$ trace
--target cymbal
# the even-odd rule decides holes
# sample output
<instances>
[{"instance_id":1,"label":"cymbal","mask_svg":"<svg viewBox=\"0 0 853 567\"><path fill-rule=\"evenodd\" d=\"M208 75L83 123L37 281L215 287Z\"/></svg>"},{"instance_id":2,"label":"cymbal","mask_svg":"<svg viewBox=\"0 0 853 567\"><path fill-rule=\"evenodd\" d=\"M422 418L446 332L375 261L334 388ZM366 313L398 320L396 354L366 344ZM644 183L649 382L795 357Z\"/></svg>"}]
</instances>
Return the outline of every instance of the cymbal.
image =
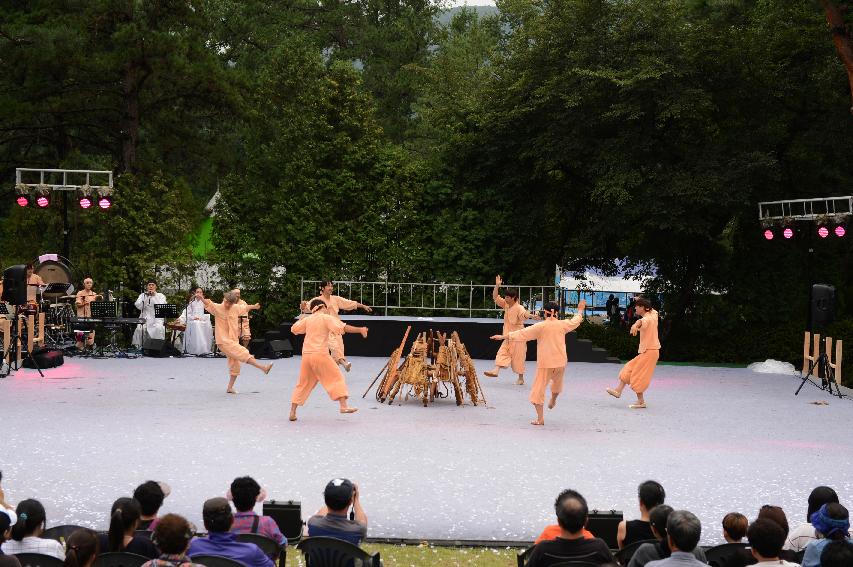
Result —
<instances>
[{"instance_id":1,"label":"cymbal","mask_svg":"<svg viewBox=\"0 0 853 567\"><path fill-rule=\"evenodd\" d=\"M66 295L58 297L60 300L69 299L76 299L76 296L74 295Z\"/></svg>"}]
</instances>

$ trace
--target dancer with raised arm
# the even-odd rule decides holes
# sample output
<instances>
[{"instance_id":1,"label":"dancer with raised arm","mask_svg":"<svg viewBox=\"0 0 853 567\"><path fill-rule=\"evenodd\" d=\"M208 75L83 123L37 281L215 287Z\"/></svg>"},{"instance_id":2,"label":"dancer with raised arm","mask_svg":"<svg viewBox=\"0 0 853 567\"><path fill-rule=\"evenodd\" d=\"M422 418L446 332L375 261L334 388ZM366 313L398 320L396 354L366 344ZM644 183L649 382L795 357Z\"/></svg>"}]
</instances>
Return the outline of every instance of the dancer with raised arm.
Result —
<instances>
[{"instance_id":1,"label":"dancer with raised arm","mask_svg":"<svg viewBox=\"0 0 853 567\"><path fill-rule=\"evenodd\" d=\"M230 394L237 394L234 385L240 372L240 363L246 363L268 374L274 364L260 365L248 350L239 343L240 333L240 316L245 314L249 309L259 309L261 305L257 304L244 307L236 306L237 298L232 290L224 294L222 303L215 303L209 299L202 297L205 309L215 317L215 341L220 351L226 355L230 376L229 382L226 392Z\"/></svg>"},{"instance_id":2,"label":"dancer with raised arm","mask_svg":"<svg viewBox=\"0 0 853 567\"><path fill-rule=\"evenodd\" d=\"M291 402L290 421L297 421L297 408L305 403L318 381L333 401L339 401L340 413L347 414L356 412L357 408L348 406L348 389L343 376L337 367L329 351L329 337L333 335L339 338L345 333L360 333L365 339L369 330L365 327L356 327L344 324L340 319L331 315L325 302L320 298L312 300L308 306L311 314L300 319L291 327L292 334L305 334L302 350L302 360L299 379L293 392Z\"/></svg>"},{"instance_id":3,"label":"dancer with raised arm","mask_svg":"<svg viewBox=\"0 0 853 567\"><path fill-rule=\"evenodd\" d=\"M530 314L519 302L518 291L514 289L506 289L504 298L500 296L499 289L502 284L501 276L497 275L495 279L495 286L493 290L493 300L499 307L504 309L504 321L502 334L507 335L512 332L523 329L526 319L541 319L538 315ZM484 372L485 376L497 378L500 370L509 366L518 376L516 385L524 385L524 375L527 350L526 342L504 340L501 344L496 356L494 369Z\"/></svg>"},{"instance_id":4,"label":"dancer with raised arm","mask_svg":"<svg viewBox=\"0 0 853 567\"><path fill-rule=\"evenodd\" d=\"M327 314L339 320L340 320L339 311L347 311L361 309L369 313L373 312L370 306L336 295L333 295L334 287L331 281L325 280L320 282L319 286L320 290L320 295L313 299L319 299L323 300L327 307ZM346 360L344 352L344 344L341 334L330 334L328 338L328 347L335 362L342 367L348 372L351 370L351 363ZM309 301L304 301L301 305L301 311L304 313L311 313Z\"/></svg>"},{"instance_id":5,"label":"dancer with raised arm","mask_svg":"<svg viewBox=\"0 0 853 567\"><path fill-rule=\"evenodd\" d=\"M558 320L559 308L558 304L552 301L544 305L544 320L526 328L501 335L494 335L490 338L494 340L526 341L537 340L537 357L536 372L529 399L534 406L537 417L531 424L540 426L544 424L544 405L546 389L550 384L551 396L548 406L550 410L555 407L558 395L563 391L563 377L567 361L565 335L578 327L583 319L586 302L582 299L578 304L577 313L569 320Z\"/></svg>"},{"instance_id":6,"label":"dancer with raised arm","mask_svg":"<svg viewBox=\"0 0 853 567\"><path fill-rule=\"evenodd\" d=\"M648 388L659 357L660 345L658 334L658 311L652 308L650 301L644 297L639 297L634 300L635 312L640 318L631 327L630 332L633 337L639 332L640 336L638 355L626 364L620 372L618 385L614 388L606 388L607 393L617 398L620 397L625 386L630 386L637 396L637 402L628 406L632 409L645 409L646 405L644 397L644 393Z\"/></svg>"}]
</instances>

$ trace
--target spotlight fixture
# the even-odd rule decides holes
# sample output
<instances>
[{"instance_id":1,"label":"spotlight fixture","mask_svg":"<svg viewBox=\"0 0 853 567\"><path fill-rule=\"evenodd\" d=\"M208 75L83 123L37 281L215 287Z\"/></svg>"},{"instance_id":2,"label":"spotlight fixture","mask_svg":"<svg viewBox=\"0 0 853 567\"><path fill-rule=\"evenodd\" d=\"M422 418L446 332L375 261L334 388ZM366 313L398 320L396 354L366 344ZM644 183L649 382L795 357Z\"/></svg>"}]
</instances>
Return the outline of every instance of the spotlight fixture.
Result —
<instances>
[{"instance_id":1,"label":"spotlight fixture","mask_svg":"<svg viewBox=\"0 0 853 567\"><path fill-rule=\"evenodd\" d=\"M100 187L97 192L98 196L97 203L100 209L105 210L109 209L112 205L112 189L108 187Z\"/></svg>"},{"instance_id":2,"label":"spotlight fixture","mask_svg":"<svg viewBox=\"0 0 853 567\"><path fill-rule=\"evenodd\" d=\"M26 207L29 206L31 200L30 197L30 190L28 186L20 183L15 186L16 198L15 200L16 204L22 207Z\"/></svg>"},{"instance_id":3,"label":"spotlight fixture","mask_svg":"<svg viewBox=\"0 0 853 567\"><path fill-rule=\"evenodd\" d=\"M790 227L785 227L782 233L783 237L788 240L792 239L794 236L794 230Z\"/></svg>"},{"instance_id":4,"label":"spotlight fixture","mask_svg":"<svg viewBox=\"0 0 853 567\"><path fill-rule=\"evenodd\" d=\"M765 230L763 234L765 239L769 241L774 239L774 234L772 230L768 228L768 229Z\"/></svg>"},{"instance_id":5,"label":"spotlight fixture","mask_svg":"<svg viewBox=\"0 0 853 567\"><path fill-rule=\"evenodd\" d=\"M840 224L835 227L834 231L833 231L836 236L840 238L844 237L846 233L846 230L844 224Z\"/></svg>"},{"instance_id":6,"label":"spotlight fixture","mask_svg":"<svg viewBox=\"0 0 853 567\"><path fill-rule=\"evenodd\" d=\"M817 230L817 233L820 238L827 238L829 235L829 229L824 225L820 225Z\"/></svg>"},{"instance_id":7,"label":"spotlight fixture","mask_svg":"<svg viewBox=\"0 0 853 567\"><path fill-rule=\"evenodd\" d=\"M92 207L94 200L92 196L94 191L92 187L88 185L83 185L78 189L79 195L79 206L83 209L88 209Z\"/></svg>"},{"instance_id":8,"label":"spotlight fixture","mask_svg":"<svg viewBox=\"0 0 853 567\"><path fill-rule=\"evenodd\" d=\"M18 205L22 207L27 207L29 204L29 198L25 195L18 195L16 199L17 206Z\"/></svg>"}]
</instances>

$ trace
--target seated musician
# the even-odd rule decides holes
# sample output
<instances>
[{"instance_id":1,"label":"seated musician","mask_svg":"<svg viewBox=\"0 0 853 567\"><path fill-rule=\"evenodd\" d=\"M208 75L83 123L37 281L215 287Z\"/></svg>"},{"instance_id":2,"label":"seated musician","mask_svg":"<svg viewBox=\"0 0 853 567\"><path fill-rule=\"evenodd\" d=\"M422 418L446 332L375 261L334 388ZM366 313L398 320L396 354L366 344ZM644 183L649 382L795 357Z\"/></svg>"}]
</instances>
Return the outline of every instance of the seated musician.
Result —
<instances>
[{"instance_id":1,"label":"seated musician","mask_svg":"<svg viewBox=\"0 0 853 567\"><path fill-rule=\"evenodd\" d=\"M138 298L135 303L136 308L140 310L140 318L145 320L146 322L137 326L133 336L132 343L135 347L142 348L145 338L160 339L165 339L165 328L164 321L155 317L154 305L167 304L166 296L161 293L157 292L157 284L152 280L147 283L146 289Z\"/></svg>"},{"instance_id":2,"label":"seated musician","mask_svg":"<svg viewBox=\"0 0 853 567\"><path fill-rule=\"evenodd\" d=\"M196 287L186 307L179 317L178 322L186 327L182 335L185 350L187 354L198 355L208 354L212 352L213 338L213 329L209 314L205 312L203 300L204 296L202 288Z\"/></svg>"},{"instance_id":3,"label":"seated musician","mask_svg":"<svg viewBox=\"0 0 853 567\"><path fill-rule=\"evenodd\" d=\"M34 268L32 263L26 264L27 292L27 303L31 305L36 305L38 300L37 295L42 292L46 284L40 276L34 273Z\"/></svg>"},{"instance_id":4,"label":"seated musician","mask_svg":"<svg viewBox=\"0 0 853 567\"><path fill-rule=\"evenodd\" d=\"M83 289L77 292L75 301L77 317L92 317L91 308L91 303L102 297L100 294L96 294L93 290L93 280L88 277L83 280ZM83 340L85 332L75 331L76 341L76 347L79 351L83 349ZM90 348L94 345L95 333L93 329L86 339L86 347Z\"/></svg>"}]
</instances>

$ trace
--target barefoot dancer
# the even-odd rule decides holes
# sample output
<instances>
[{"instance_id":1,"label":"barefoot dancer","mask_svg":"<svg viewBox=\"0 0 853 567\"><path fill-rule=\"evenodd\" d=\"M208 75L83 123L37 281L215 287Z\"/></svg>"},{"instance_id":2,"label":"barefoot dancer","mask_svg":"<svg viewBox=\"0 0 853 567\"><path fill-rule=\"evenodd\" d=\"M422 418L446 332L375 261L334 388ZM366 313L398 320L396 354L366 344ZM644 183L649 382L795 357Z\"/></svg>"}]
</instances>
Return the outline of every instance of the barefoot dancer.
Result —
<instances>
[{"instance_id":1,"label":"barefoot dancer","mask_svg":"<svg viewBox=\"0 0 853 567\"><path fill-rule=\"evenodd\" d=\"M215 341L220 351L226 355L230 376L227 393L236 394L234 387L235 382L240 372L240 362L245 363L257 368L268 374L273 364L263 365L259 364L246 348L239 344L240 332L240 317L252 309L259 309L260 305L256 304L243 308L236 306L237 296L231 291L224 294L222 304L216 304L206 297L202 299L206 311L214 315L215 319Z\"/></svg>"},{"instance_id":2,"label":"barefoot dancer","mask_svg":"<svg viewBox=\"0 0 853 567\"><path fill-rule=\"evenodd\" d=\"M319 299L323 300L327 307L327 313L340 321L339 311L342 310L346 311L358 309L362 309L368 313L373 312L371 307L343 297L332 294L334 288L331 281L320 281L320 295L314 299ZM341 334L330 334L328 338L328 347L335 362L340 365L349 373L352 364L346 360L344 353L344 344ZM303 313L310 313L309 302L305 301L301 305Z\"/></svg>"},{"instance_id":3,"label":"barefoot dancer","mask_svg":"<svg viewBox=\"0 0 853 567\"><path fill-rule=\"evenodd\" d=\"M563 375L567 361L565 335L580 325L586 302L582 299L578 304L578 310L575 316L568 320L561 320L557 318L559 307L555 302L549 302L544 307L545 320L522 330L514 331L506 335L494 335L490 339L520 341L537 340L537 359L536 372L529 398L536 411L537 419L531 422L532 425L544 425L544 404L546 388L550 383L551 397L548 406L550 410L555 407L557 398L563 388Z\"/></svg>"},{"instance_id":4,"label":"barefoot dancer","mask_svg":"<svg viewBox=\"0 0 853 567\"><path fill-rule=\"evenodd\" d=\"M357 412L357 408L347 406L348 390L345 381L329 351L329 337L333 335L339 338L345 333L360 333L365 339L369 330L365 327L356 327L344 324L341 320L329 314L326 303L321 299L313 299L309 305L311 315L299 319L291 328L292 334L305 334L302 350L302 360L299 379L293 392L291 402L290 421L297 421L297 408L305 403L319 381L331 399L339 402L340 412L345 414Z\"/></svg>"},{"instance_id":5,"label":"barefoot dancer","mask_svg":"<svg viewBox=\"0 0 853 567\"><path fill-rule=\"evenodd\" d=\"M504 298L499 295L499 289L502 283L502 278L498 274L495 279L495 286L493 290L493 300L500 307L504 309L504 323L502 333L507 336L510 332L524 329L524 321L530 318L539 319L538 315L532 315L522 306L518 302L518 292L513 289L506 290ZM509 366L518 376L516 385L524 385L524 374L527 349L526 342L504 340L499 348L495 361L495 366L492 370L484 372L485 376L492 377L497 377L501 369Z\"/></svg>"},{"instance_id":6,"label":"barefoot dancer","mask_svg":"<svg viewBox=\"0 0 853 567\"><path fill-rule=\"evenodd\" d=\"M627 384L637 394L637 402L628 406L632 409L642 409L646 408L644 393L649 386L659 355L659 351L661 347L658 336L658 312L652 308L650 301L644 297L639 297L634 300L635 312L641 317L632 325L630 332L633 337L640 332L639 354L625 365L619 375L619 382L616 388L606 388L607 392L618 399Z\"/></svg>"}]
</instances>

